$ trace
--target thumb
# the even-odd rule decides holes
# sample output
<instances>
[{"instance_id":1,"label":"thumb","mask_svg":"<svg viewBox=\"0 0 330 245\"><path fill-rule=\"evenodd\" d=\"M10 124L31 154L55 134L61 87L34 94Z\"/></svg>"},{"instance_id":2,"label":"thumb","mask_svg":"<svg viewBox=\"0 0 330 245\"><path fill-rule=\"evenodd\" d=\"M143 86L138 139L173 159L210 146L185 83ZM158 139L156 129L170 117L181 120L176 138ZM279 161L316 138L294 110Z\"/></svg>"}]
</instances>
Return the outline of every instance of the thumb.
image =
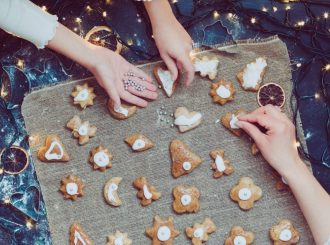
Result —
<instances>
[{"instance_id":1,"label":"thumb","mask_svg":"<svg viewBox=\"0 0 330 245\"><path fill-rule=\"evenodd\" d=\"M171 57L166 54L165 55L161 55L161 57L165 63L167 67L167 68L170 72L173 80L176 80L178 76L178 69L175 62Z\"/></svg>"},{"instance_id":2,"label":"thumb","mask_svg":"<svg viewBox=\"0 0 330 245\"><path fill-rule=\"evenodd\" d=\"M240 128L243 129L254 141L257 145L258 146L264 144L266 140L266 136L259 130L259 128L252 124L248 122L244 121L239 121L235 124Z\"/></svg>"}]
</instances>

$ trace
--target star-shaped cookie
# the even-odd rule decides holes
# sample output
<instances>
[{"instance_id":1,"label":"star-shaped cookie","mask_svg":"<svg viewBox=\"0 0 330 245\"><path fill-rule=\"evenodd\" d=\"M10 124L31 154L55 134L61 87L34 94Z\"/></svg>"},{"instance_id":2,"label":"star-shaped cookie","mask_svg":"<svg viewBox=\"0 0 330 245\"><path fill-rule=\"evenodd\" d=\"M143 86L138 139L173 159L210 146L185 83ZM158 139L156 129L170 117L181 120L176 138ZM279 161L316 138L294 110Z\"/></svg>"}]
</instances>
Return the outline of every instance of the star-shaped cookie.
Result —
<instances>
[{"instance_id":1,"label":"star-shaped cookie","mask_svg":"<svg viewBox=\"0 0 330 245\"><path fill-rule=\"evenodd\" d=\"M96 96L94 92L94 88L93 87L89 87L87 83L86 83L82 85L76 85L74 89L71 94L71 95L73 98L74 105L79 104L82 109L84 109L88 106L89 106L93 105L93 101Z\"/></svg>"},{"instance_id":2,"label":"star-shaped cookie","mask_svg":"<svg viewBox=\"0 0 330 245\"><path fill-rule=\"evenodd\" d=\"M62 178L61 183L60 189L59 189L62 193L65 199L70 199L73 201L77 199L79 197L83 196L83 191L84 185L82 181L79 177L71 175L68 176L64 178Z\"/></svg>"},{"instance_id":3,"label":"star-shaped cookie","mask_svg":"<svg viewBox=\"0 0 330 245\"><path fill-rule=\"evenodd\" d=\"M113 157L111 153L108 149L101 145L97 147L92 149L90 152L90 156L89 161L92 166L94 170L99 170L103 172L107 169L112 167L112 161Z\"/></svg>"},{"instance_id":4,"label":"star-shaped cookie","mask_svg":"<svg viewBox=\"0 0 330 245\"><path fill-rule=\"evenodd\" d=\"M94 126L90 126L90 125L89 121L82 121L79 117L75 115L67 124L67 128L71 129L73 134L74 138L77 138L80 145L87 144L90 138L95 136L96 134L97 128Z\"/></svg>"},{"instance_id":5,"label":"star-shaped cookie","mask_svg":"<svg viewBox=\"0 0 330 245\"><path fill-rule=\"evenodd\" d=\"M212 98L214 103L219 103L217 104L223 105L233 100L234 99L234 95L236 92L232 82L227 81L223 80L219 80L221 81L212 84L211 86L210 95Z\"/></svg>"},{"instance_id":6,"label":"star-shaped cookie","mask_svg":"<svg viewBox=\"0 0 330 245\"><path fill-rule=\"evenodd\" d=\"M128 234L126 233L122 233L118 230L117 229L115 233L110 235L107 237L108 241L106 245L130 245L132 244L132 240L128 238Z\"/></svg>"}]
</instances>

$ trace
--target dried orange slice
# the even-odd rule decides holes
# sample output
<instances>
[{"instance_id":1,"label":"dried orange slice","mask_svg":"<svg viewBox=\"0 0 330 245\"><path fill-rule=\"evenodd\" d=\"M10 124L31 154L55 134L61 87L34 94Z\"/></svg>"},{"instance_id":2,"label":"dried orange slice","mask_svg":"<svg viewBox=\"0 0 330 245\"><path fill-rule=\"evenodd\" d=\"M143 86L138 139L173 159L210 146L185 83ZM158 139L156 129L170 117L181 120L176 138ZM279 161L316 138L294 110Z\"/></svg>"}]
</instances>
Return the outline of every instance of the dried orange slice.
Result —
<instances>
[{"instance_id":1,"label":"dried orange slice","mask_svg":"<svg viewBox=\"0 0 330 245\"><path fill-rule=\"evenodd\" d=\"M11 148L6 148L1 151L0 156L0 160L3 165L3 171L8 174L14 175L18 174L22 172L26 169L29 164L29 158L28 154L26 150L20 147L14 146L9 147Z\"/></svg>"},{"instance_id":2,"label":"dried orange slice","mask_svg":"<svg viewBox=\"0 0 330 245\"><path fill-rule=\"evenodd\" d=\"M260 87L257 94L257 99L258 103L260 106L264 106L270 104L276 106L281 107L284 105L285 101L285 93L282 87L279 85L275 83L267 83Z\"/></svg>"}]
</instances>

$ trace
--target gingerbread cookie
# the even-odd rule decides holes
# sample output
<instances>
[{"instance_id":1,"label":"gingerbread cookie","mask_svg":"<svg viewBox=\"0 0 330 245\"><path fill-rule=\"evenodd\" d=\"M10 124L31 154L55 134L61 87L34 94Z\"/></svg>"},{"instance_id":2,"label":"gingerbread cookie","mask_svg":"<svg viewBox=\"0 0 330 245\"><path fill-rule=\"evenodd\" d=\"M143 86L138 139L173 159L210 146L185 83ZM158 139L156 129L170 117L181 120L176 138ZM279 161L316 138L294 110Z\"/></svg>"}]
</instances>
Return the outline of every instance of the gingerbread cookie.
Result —
<instances>
[{"instance_id":1,"label":"gingerbread cookie","mask_svg":"<svg viewBox=\"0 0 330 245\"><path fill-rule=\"evenodd\" d=\"M96 96L94 92L94 88L93 87L89 87L87 83L83 84L85 85L76 85L74 89L71 94L71 95L73 98L74 105L79 104L82 109L84 109L88 106L89 106L93 105L93 101Z\"/></svg>"},{"instance_id":2,"label":"gingerbread cookie","mask_svg":"<svg viewBox=\"0 0 330 245\"><path fill-rule=\"evenodd\" d=\"M284 219L277 224L271 227L270 232L269 230L270 237L273 242L274 245L291 245L296 244L298 243L300 238L298 232L290 220Z\"/></svg>"},{"instance_id":3,"label":"gingerbread cookie","mask_svg":"<svg viewBox=\"0 0 330 245\"><path fill-rule=\"evenodd\" d=\"M240 208L244 210L248 210L252 208L254 204L254 202L259 200L262 196L262 191L260 187L256 186L251 178L247 177L242 177L236 186L234 186L230 192L230 196L233 201L237 202Z\"/></svg>"},{"instance_id":4,"label":"gingerbread cookie","mask_svg":"<svg viewBox=\"0 0 330 245\"><path fill-rule=\"evenodd\" d=\"M254 91L254 92L258 91L263 79L267 65L266 59L262 57L258 57L254 62L247 64L245 68L242 71L237 74L237 78L240 83L242 88L245 90L250 91Z\"/></svg>"},{"instance_id":5,"label":"gingerbread cookie","mask_svg":"<svg viewBox=\"0 0 330 245\"><path fill-rule=\"evenodd\" d=\"M148 138L142 134L135 134L128 136L125 140L126 143L131 146L132 150L137 152L141 152L149 149L153 147L154 147L154 143Z\"/></svg>"},{"instance_id":6,"label":"gingerbread cookie","mask_svg":"<svg viewBox=\"0 0 330 245\"><path fill-rule=\"evenodd\" d=\"M224 158L224 150L222 149L215 149L210 152L210 155L211 157L214 161L211 165L212 170L214 170L213 177L215 178L219 178L223 176L224 175L229 175L233 173L234 171L234 169L229 160L225 159Z\"/></svg>"},{"instance_id":7,"label":"gingerbread cookie","mask_svg":"<svg viewBox=\"0 0 330 245\"><path fill-rule=\"evenodd\" d=\"M80 145L87 144L90 138L95 136L96 134L97 128L94 126L90 126L90 125L89 121L82 121L79 117L75 115L67 124L67 128L71 129L73 134L74 138L77 138Z\"/></svg>"},{"instance_id":8,"label":"gingerbread cookie","mask_svg":"<svg viewBox=\"0 0 330 245\"><path fill-rule=\"evenodd\" d=\"M256 156L260 151L257 146L256 143L253 142L251 146L251 149L252 155Z\"/></svg>"},{"instance_id":9,"label":"gingerbread cookie","mask_svg":"<svg viewBox=\"0 0 330 245\"><path fill-rule=\"evenodd\" d=\"M252 232L246 231L241 227L239 226L234 226L231 230L229 236L226 240L224 244L227 245L249 245L253 243L254 241L254 235Z\"/></svg>"},{"instance_id":10,"label":"gingerbread cookie","mask_svg":"<svg viewBox=\"0 0 330 245\"><path fill-rule=\"evenodd\" d=\"M110 151L106 148L101 145L97 147L92 149L90 152L90 156L89 161L92 166L94 170L99 170L103 172L104 171L107 169L112 167L112 161L113 157Z\"/></svg>"},{"instance_id":11,"label":"gingerbread cookie","mask_svg":"<svg viewBox=\"0 0 330 245\"><path fill-rule=\"evenodd\" d=\"M146 229L146 235L152 239L152 245L172 245L173 243L174 238L178 236L180 233L179 231L175 229L173 221L173 217L170 217L166 220L162 220L157 214L154 218L153 227L149 228Z\"/></svg>"},{"instance_id":12,"label":"gingerbread cookie","mask_svg":"<svg viewBox=\"0 0 330 245\"><path fill-rule=\"evenodd\" d=\"M210 58L208 56L204 56L200 59L201 58L195 58L193 62L194 68L195 68L195 72L200 72L200 75L203 77L209 76L207 77L211 80L213 80L216 78L217 74L217 69L219 62L219 61L216 57Z\"/></svg>"},{"instance_id":13,"label":"gingerbread cookie","mask_svg":"<svg viewBox=\"0 0 330 245\"><path fill-rule=\"evenodd\" d=\"M238 110L235 112L231 113L227 113L221 118L221 122L223 126L230 130L233 134L239 137L240 137L243 131L235 124L238 122L238 117L247 113L246 112L245 110Z\"/></svg>"},{"instance_id":14,"label":"gingerbread cookie","mask_svg":"<svg viewBox=\"0 0 330 245\"><path fill-rule=\"evenodd\" d=\"M189 186L191 187L185 186L180 185L173 188L172 192L174 199L173 204L173 208L175 212L180 214L183 213L194 213L198 212L200 207L199 200L200 194L199 190L195 187L193 186Z\"/></svg>"},{"instance_id":15,"label":"gingerbread cookie","mask_svg":"<svg viewBox=\"0 0 330 245\"><path fill-rule=\"evenodd\" d=\"M210 218L205 218L202 224L198 223L193 223L195 224L191 227L187 227L186 230L186 234L188 238L192 239L192 244L195 245L200 245L203 243L208 241L209 235L210 234L216 231L216 227L217 228L213 222Z\"/></svg>"},{"instance_id":16,"label":"gingerbread cookie","mask_svg":"<svg viewBox=\"0 0 330 245\"><path fill-rule=\"evenodd\" d=\"M138 178L133 182L133 185L137 190L138 188L137 197L142 200L140 202L142 206L146 206L157 200L161 197L161 193L156 191L156 188L148 183L147 178L144 176L142 176Z\"/></svg>"},{"instance_id":17,"label":"gingerbread cookie","mask_svg":"<svg viewBox=\"0 0 330 245\"><path fill-rule=\"evenodd\" d=\"M118 108L114 108L114 104L112 100L110 98L107 104L107 106L110 113L114 118L120 120L124 120L129 118L135 114L137 110L137 108L136 106L127 104L122 102L120 107Z\"/></svg>"},{"instance_id":18,"label":"gingerbread cookie","mask_svg":"<svg viewBox=\"0 0 330 245\"><path fill-rule=\"evenodd\" d=\"M170 151L172 163L172 176L176 178L186 174L190 173L201 164L202 161L200 157L191 151L186 144L179 140L175 139L170 144Z\"/></svg>"},{"instance_id":19,"label":"gingerbread cookie","mask_svg":"<svg viewBox=\"0 0 330 245\"><path fill-rule=\"evenodd\" d=\"M162 64L161 64L154 66L153 72L156 79L159 84L163 89L167 96L170 97L172 96L176 88L180 78L179 79L179 74L175 82L172 78L172 76L169 70L167 70L166 66Z\"/></svg>"},{"instance_id":20,"label":"gingerbread cookie","mask_svg":"<svg viewBox=\"0 0 330 245\"><path fill-rule=\"evenodd\" d=\"M112 206L117 207L121 205L122 203L121 199L119 197L118 193L118 189L119 185L122 180L122 178L120 177L114 177L107 181L104 187L104 192L103 192L106 202Z\"/></svg>"},{"instance_id":21,"label":"gingerbread cookie","mask_svg":"<svg viewBox=\"0 0 330 245\"><path fill-rule=\"evenodd\" d=\"M61 182L60 191L66 199L70 199L73 201L77 199L79 197L83 196L83 190L84 186L83 183L80 178L72 175L70 175L62 179Z\"/></svg>"},{"instance_id":22,"label":"gingerbread cookie","mask_svg":"<svg viewBox=\"0 0 330 245\"><path fill-rule=\"evenodd\" d=\"M202 114L198 112L193 111L191 112L185 107L178 107L175 112L174 114L175 118L174 124L178 126L180 132L185 132L195 128L198 127L201 122L202 118Z\"/></svg>"},{"instance_id":23,"label":"gingerbread cookie","mask_svg":"<svg viewBox=\"0 0 330 245\"><path fill-rule=\"evenodd\" d=\"M57 135L47 135L44 145L44 146L40 147L38 151L37 156L40 161L47 162L66 162L70 160L69 156L63 144L60 139Z\"/></svg>"},{"instance_id":24,"label":"gingerbread cookie","mask_svg":"<svg viewBox=\"0 0 330 245\"><path fill-rule=\"evenodd\" d=\"M217 104L223 105L233 100L234 99L234 95L236 92L232 82L227 81L223 80L219 80L221 81L212 84L211 86L210 95L212 98L214 103L219 103Z\"/></svg>"},{"instance_id":25,"label":"gingerbread cookie","mask_svg":"<svg viewBox=\"0 0 330 245\"><path fill-rule=\"evenodd\" d=\"M70 245L92 245L94 244L87 234L79 224L72 224L70 227Z\"/></svg>"},{"instance_id":26,"label":"gingerbread cookie","mask_svg":"<svg viewBox=\"0 0 330 245\"><path fill-rule=\"evenodd\" d=\"M126 233L122 233L118 230L116 230L115 234L112 234L107 237L108 241L106 245L130 245L132 244L132 240L128 238L128 234Z\"/></svg>"}]
</instances>

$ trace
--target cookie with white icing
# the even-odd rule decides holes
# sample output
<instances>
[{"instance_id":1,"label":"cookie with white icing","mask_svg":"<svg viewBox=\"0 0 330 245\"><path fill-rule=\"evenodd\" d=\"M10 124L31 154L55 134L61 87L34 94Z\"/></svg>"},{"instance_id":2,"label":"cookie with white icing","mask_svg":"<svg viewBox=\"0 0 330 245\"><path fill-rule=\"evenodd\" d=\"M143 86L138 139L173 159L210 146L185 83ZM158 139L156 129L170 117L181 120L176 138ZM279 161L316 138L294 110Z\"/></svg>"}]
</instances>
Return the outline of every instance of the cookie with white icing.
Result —
<instances>
[{"instance_id":1,"label":"cookie with white icing","mask_svg":"<svg viewBox=\"0 0 330 245\"><path fill-rule=\"evenodd\" d=\"M74 138L77 138L80 145L83 145L89 142L90 138L95 136L96 134L97 129L96 126L91 126L89 122L90 121L82 121L79 116L75 115L72 119L70 119L66 126L71 130L72 130L72 134Z\"/></svg>"},{"instance_id":2,"label":"cookie with white icing","mask_svg":"<svg viewBox=\"0 0 330 245\"><path fill-rule=\"evenodd\" d=\"M257 92L263 80L265 73L267 65L267 61L264 57L260 57L255 60L255 61L248 64L246 66L242 71L237 74L237 78L240 83L242 88L247 91L250 91Z\"/></svg>"},{"instance_id":3,"label":"cookie with white icing","mask_svg":"<svg viewBox=\"0 0 330 245\"><path fill-rule=\"evenodd\" d=\"M70 226L70 245L91 245L95 244L93 242L81 226L81 225L75 223Z\"/></svg>"},{"instance_id":4,"label":"cookie with white icing","mask_svg":"<svg viewBox=\"0 0 330 245\"><path fill-rule=\"evenodd\" d=\"M97 147L92 149L90 152L90 156L89 161L92 166L94 170L104 171L107 169L112 167L112 161L113 157L111 153L108 149L101 145Z\"/></svg>"},{"instance_id":5,"label":"cookie with white icing","mask_svg":"<svg viewBox=\"0 0 330 245\"><path fill-rule=\"evenodd\" d=\"M117 207L121 205L122 203L121 199L119 198L118 191L119 185L122 180L122 177L114 177L107 181L104 187L104 197L107 203L111 205L112 206Z\"/></svg>"},{"instance_id":6,"label":"cookie with white icing","mask_svg":"<svg viewBox=\"0 0 330 245\"><path fill-rule=\"evenodd\" d=\"M73 103L76 104L74 105L79 104L82 109L84 109L89 106L93 105L93 100L95 99L96 95L94 92L94 88L93 87L89 87L87 83L83 84L85 85L76 85L74 89L71 94L71 95L73 98Z\"/></svg>"},{"instance_id":7,"label":"cookie with white icing","mask_svg":"<svg viewBox=\"0 0 330 245\"><path fill-rule=\"evenodd\" d=\"M213 173L213 177L215 178L219 178L223 176L224 175L228 176L234 172L234 168L231 164L230 161L224 158L224 150L222 149L215 149L211 151L210 154L211 157L214 161L211 165L212 170L214 171Z\"/></svg>"},{"instance_id":8,"label":"cookie with white icing","mask_svg":"<svg viewBox=\"0 0 330 245\"><path fill-rule=\"evenodd\" d=\"M174 81L170 72L166 67L164 64L159 64L154 67L153 72L156 79L159 84L160 85L167 96L170 97L172 96L180 80L179 73L177 79Z\"/></svg>"},{"instance_id":9,"label":"cookie with white icing","mask_svg":"<svg viewBox=\"0 0 330 245\"><path fill-rule=\"evenodd\" d=\"M159 192L157 192L156 188L148 183L147 178L144 176L140 176L140 177L136 179L133 183L133 186L138 190L137 195L137 196L140 200L140 204L143 206L146 206L157 200L161 197L161 193Z\"/></svg>"},{"instance_id":10,"label":"cookie with white icing","mask_svg":"<svg viewBox=\"0 0 330 245\"><path fill-rule=\"evenodd\" d=\"M230 112L225 114L221 119L221 122L223 126L229 130L235 135L239 137L242 135L243 131L243 130L239 128L236 124L238 121L238 117L246 114L246 111L241 109L234 112Z\"/></svg>"},{"instance_id":11,"label":"cookie with white icing","mask_svg":"<svg viewBox=\"0 0 330 245\"><path fill-rule=\"evenodd\" d=\"M195 72L199 72L202 77L204 77L209 76L207 77L211 80L213 80L216 78L218 70L217 70L219 63L219 62L218 58L214 57L210 58L208 56L204 56L201 58L195 58L193 61Z\"/></svg>"},{"instance_id":12,"label":"cookie with white icing","mask_svg":"<svg viewBox=\"0 0 330 245\"><path fill-rule=\"evenodd\" d=\"M249 231L245 231L242 227L238 226L234 226L231 230L228 237L225 241L224 245L251 245L254 241L254 235L253 233Z\"/></svg>"},{"instance_id":13,"label":"cookie with white icing","mask_svg":"<svg viewBox=\"0 0 330 245\"><path fill-rule=\"evenodd\" d=\"M190 173L201 164L202 160L199 156L190 150L186 144L179 140L175 139L170 144L170 152L172 163L172 175L176 178Z\"/></svg>"},{"instance_id":14,"label":"cookie with white icing","mask_svg":"<svg viewBox=\"0 0 330 245\"><path fill-rule=\"evenodd\" d=\"M70 158L63 144L60 139L57 135L51 134L53 135L47 135L45 142L43 146L39 148L37 155L37 156L40 161L47 162L66 162L70 160Z\"/></svg>"},{"instance_id":15,"label":"cookie with white icing","mask_svg":"<svg viewBox=\"0 0 330 245\"><path fill-rule=\"evenodd\" d=\"M217 104L223 105L233 100L235 95L236 91L231 81L221 80L220 81L212 84L211 86L210 93L209 93L212 98L214 103L219 103Z\"/></svg>"},{"instance_id":16,"label":"cookie with white icing","mask_svg":"<svg viewBox=\"0 0 330 245\"><path fill-rule=\"evenodd\" d=\"M198 189L194 186L186 186L180 185L173 188L172 193L174 198L173 205L173 209L175 212L180 214L185 213L195 213L199 211L200 207L199 199L200 195L200 193Z\"/></svg>"},{"instance_id":17,"label":"cookie with white icing","mask_svg":"<svg viewBox=\"0 0 330 245\"><path fill-rule=\"evenodd\" d=\"M118 230L117 229L115 233L110 235L107 237L108 241L106 244L107 245L130 245L132 244L132 240L128 238L128 234L127 233L123 233Z\"/></svg>"},{"instance_id":18,"label":"cookie with white icing","mask_svg":"<svg viewBox=\"0 0 330 245\"><path fill-rule=\"evenodd\" d=\"M148 138L142 134L141 134L137 133L139 134L135 134L128 136L125 140L125 142L131 147L133 151L137 152L141 152L149 149L153 147L154 147L154 143Z\"/></svg>"},{"instance_id":19,"label":"cookie with white icing","mask_svg":"<svg viewBox=\"0 0 330 245\"><path fill-rule=\"evenodd\" d=\"M63 195L65 199L70 199L73 201L77 199L78 197L82 197L83 195L83 191L84 185L82 181L79 177L71 175L68 176L63 178L62 178L61 182L60 191Z\"/></svg>"},{"instance_id":20,"label":"cookie with white icing","mask_svg":"<svg viewBox=\"0 0 330 245\"><path fill-rule=\"evenodd\" d=\"M178 107L175 112L174 115L175 119L174 123L177 127L178 126L180 132L186 132L199 126L202 120L202 115L200 112L192 111L191 112L185 107Z\"/></svg>"},{"instance_id":21,"label":"cookie with white icing","mask_svg":"<svg viewBox=\"0 0 330 245\"><path fill-rule=\"evenodd\" d=\"M299 242L300 236L299 238L299 233L290 220L284 219L280 221L279 222L279 223L271 227L269 232L271 240L272 240L274 245L291 245L296 244Z\"/></svg>"},{"instance_id":22,"label":"cookie with white icing","mask_svg":"<svg viewBox=\"0 0 330 245\"><path fill-rule=\"evenodd\" d=\"M217 228L216 226L210 218L205 218L203 222L201 223L194 223L192 227L187 227L185 231L186 231L186 233L187 237L191 239L193 245L200 245L203 243L207 242L211 233L215 232Z\"/></svg>"},{"instance_id":23,"label":"cookie with white icing","mask_svg":"<svg viewBox=\"0 0 330 245\"><path fill-rule=\"evenodd\" d=\"M107 107L110 113L114 118L119 120L123 120L127 119L131 117L136 113L137 109L137 107L136 106L127 104L122 102L120 107L118 108L114 108L114 102L110 99L109 98L107 105Z\"/></svg>"}]
</instances>

